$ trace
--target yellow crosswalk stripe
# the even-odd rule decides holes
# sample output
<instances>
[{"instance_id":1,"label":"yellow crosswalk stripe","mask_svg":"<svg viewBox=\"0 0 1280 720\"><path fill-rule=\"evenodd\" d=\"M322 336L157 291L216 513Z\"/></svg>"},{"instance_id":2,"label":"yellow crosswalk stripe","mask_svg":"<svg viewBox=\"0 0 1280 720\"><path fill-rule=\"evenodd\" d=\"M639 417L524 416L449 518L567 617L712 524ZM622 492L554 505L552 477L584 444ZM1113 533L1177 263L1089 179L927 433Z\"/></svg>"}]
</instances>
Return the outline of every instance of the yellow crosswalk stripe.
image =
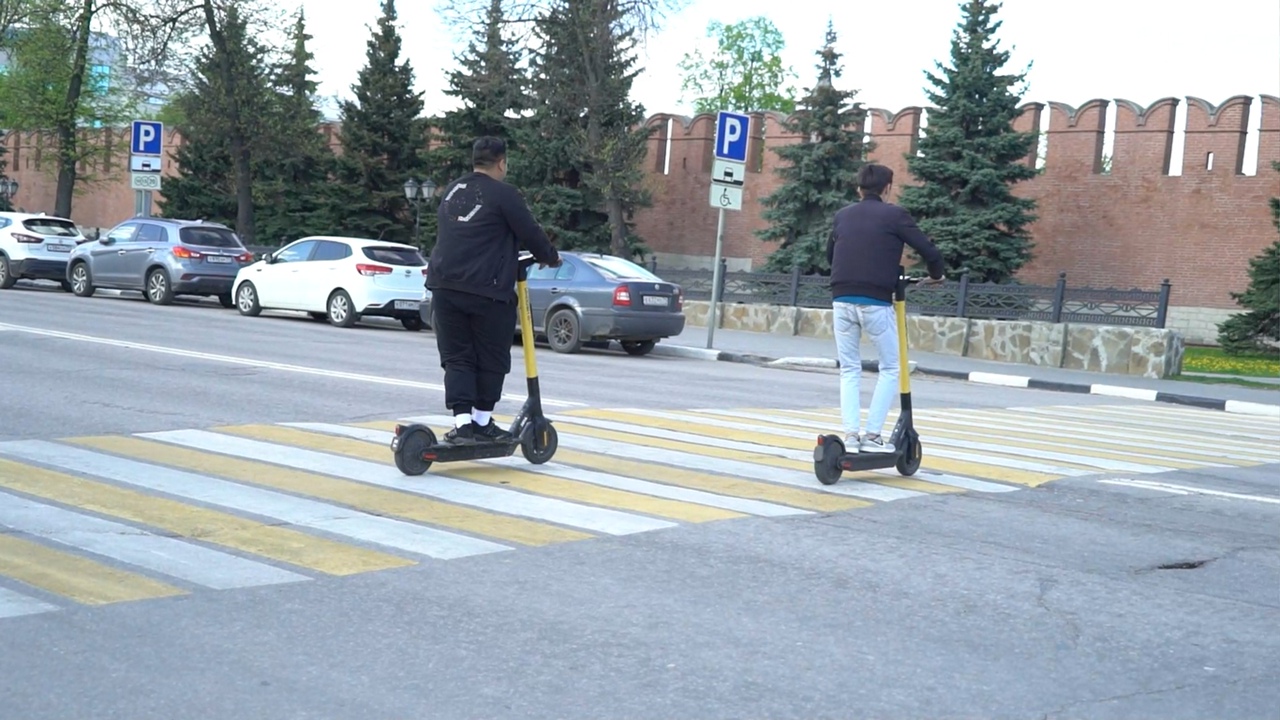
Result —
<instances>
[{"instance_id":1,"label":"yellow crosswalk stripe","mask_svg":"<svg viewBox=\"0 0 1280 720\"><path fill-rule=\"evenodd\" d=\"M181 537L191 538L329 574L340 576L412 565L413 561L380 552L356 547L285 528L270 526L240 517L46 469L0 459L0 486L67 505L169 531ZM78 438L79 443L92 446L97 438Z\"/></svg>"},{"instance_id":2,"label":"yellow crosswalk stripe","mask_svg":"<svg viewBox=\"0 0 1280 720\"><path fill-rule=\"evenodd\" d=\"M743 517L742 513L607 488L587 483L521 472L513 468L503 468L476 462L460 462L441 467L435 474L520 489L542 495L620 509L689 522L698 522ZM297 447L334 453L376 462L390 463L389 448L366 441L332 436L284 427L264 425L244 425L215 428L215 431Z\"/></svg>"},{"instance_id":3,"label":"yellow crosswalk stripe","mask_svg":"<svg viewBox=\"0 0 1280 720\"><path fill-rule=\"evenodd\" d=\"M393 490L288 468L132 437L104 437L85 444L112 453L257 485L328 500L378 515L397 517L532 546L538 546L585 539L593 536L587 533L447 503Z\"/></svg>"},{"instance_id":4,"label":"yellow crosswalk stripe","mask_svg":"<svg viewBox=\"0 0 1280 720\"><path fill-rule=\"evenodd\" d=\"M578 451L560 447L556 452L554 461L586 469L591 469L631 478L790 506L795 508L820 512L835 512L868 507L874 503L863 500L821 492L725 476L682 468ZM397 423L393 421L372 421L348 424L354 427L392 432Z\"/></svg>"},{"instance_id":5,"label":"yellow crosswalk stripe","mask_svg":"<svg viewBox=\"0 0 1280 720\"><path fill-rule=\"evenodd\" d=\"M187 595L187 591L141 575L114 568L85 558L51 549L39 544L7 534L0 534L0 574L53 594L63 596L81 604L96 605Z\"/></svg>"}]
</instances>

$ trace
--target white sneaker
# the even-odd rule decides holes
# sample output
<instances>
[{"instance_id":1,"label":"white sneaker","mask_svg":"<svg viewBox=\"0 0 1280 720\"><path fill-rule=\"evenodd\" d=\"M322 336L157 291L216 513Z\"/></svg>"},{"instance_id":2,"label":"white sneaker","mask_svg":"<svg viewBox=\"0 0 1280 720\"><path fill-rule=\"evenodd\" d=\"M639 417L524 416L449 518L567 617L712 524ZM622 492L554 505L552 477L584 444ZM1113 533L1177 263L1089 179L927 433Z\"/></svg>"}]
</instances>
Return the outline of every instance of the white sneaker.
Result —
<instances>
[{"instance_id":1,"label":"white sneaker","mask_svg":"<svg viewBox=\"0 0 1280 720\"><path fill-rule=\"evenodd\" d=\"M861 441L859 433L853 433L851 434L847 434L844 441L845 451L847 453L858 453L860 450Z\"/></svg>"},{"instance_id":2,"label":"white sneaker","mask_svg":"<svg viewBox=\"0 0 1280 720\"><path fill-rule=\"evenodd\" d=\"M862 452L879 453L893 453L895 450L893 444L885 441L879 436L873 436L869 435L862 438L860 444L860 449Z\"/></svg>"}]
</instances>

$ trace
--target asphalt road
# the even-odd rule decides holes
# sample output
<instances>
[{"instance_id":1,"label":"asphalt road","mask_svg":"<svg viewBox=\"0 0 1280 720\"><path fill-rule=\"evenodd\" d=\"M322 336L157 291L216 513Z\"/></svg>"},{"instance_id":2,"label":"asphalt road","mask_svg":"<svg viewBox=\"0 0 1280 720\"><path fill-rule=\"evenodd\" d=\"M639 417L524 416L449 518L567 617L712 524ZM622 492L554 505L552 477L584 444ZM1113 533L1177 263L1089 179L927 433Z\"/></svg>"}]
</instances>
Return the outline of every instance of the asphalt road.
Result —
<instances>
[{"instance_id":1,"label":"asphalt road","mask_svg":"<svg viewBox=\"0 0 1280 720\"><path fill-rule=\"evenodd\" d=\"M816 431L835 430L836 376L603 350L565 356L538 349L543 388L560 430L561 450L550 464L533 469L523 460L435 468L425 477L404 478L393 466L384 440L391 420L445 413L433 336L389 325L344 330L280 313L251 319L211 305L155 307L136 297L92 298L21 286L0 296L0 718L695 718L976 717L1001 718L1278 718L1280 699L1280 431L1275 422L1173 406L919 378L912 380L927 457L917 476L860 475L823 488L804 462ZM507 389L523 392L518 346Z\"/></svg>"}]
</instances>

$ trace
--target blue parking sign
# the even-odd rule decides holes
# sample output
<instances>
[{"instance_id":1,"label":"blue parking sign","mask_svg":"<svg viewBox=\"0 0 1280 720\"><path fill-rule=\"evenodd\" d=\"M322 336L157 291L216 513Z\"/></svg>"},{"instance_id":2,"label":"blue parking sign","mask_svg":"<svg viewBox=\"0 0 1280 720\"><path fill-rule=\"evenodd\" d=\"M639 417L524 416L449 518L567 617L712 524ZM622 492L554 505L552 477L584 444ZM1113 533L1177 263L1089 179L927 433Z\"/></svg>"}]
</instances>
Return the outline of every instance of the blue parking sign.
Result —
<instances>
[{"instance_id":1,"label":"blue parking sign","mask_svg":"<svg viewBox=\"0 0 1280 720\"><path fill-rule=\"evenodd\" d=\"M748 131L750 124L750 117L744 114L722 111L718 114L715 147L715 158L741 163L746 163L749 136Z\"/></svg>"},{"instance_id":2,"label":"blue parking sign","mask_svg":"<svg viewBox=\"0 0 1280 720\"><path fill-rule=\"evenodd\" d=\"M156 121L135 120L132 124L131 147L131 154L136 155L158 156L162 155L163 145L163 123Z\"/></svg>"}]
</instances>

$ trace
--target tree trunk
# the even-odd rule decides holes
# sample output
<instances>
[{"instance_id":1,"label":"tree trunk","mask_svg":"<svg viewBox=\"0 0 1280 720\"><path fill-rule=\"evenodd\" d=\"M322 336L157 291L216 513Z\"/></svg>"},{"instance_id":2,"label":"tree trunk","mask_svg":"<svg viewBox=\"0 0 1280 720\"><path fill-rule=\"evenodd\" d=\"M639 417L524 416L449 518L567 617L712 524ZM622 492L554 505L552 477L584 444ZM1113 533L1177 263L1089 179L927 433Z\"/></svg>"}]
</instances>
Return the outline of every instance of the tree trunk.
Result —
<instances>
[{"instance_id":1,"label":"tree trunk","mask_svg":"<svg viewBox=\"0 0 1280 720\"><path fill-rule=\"evenodd\" d=\"M241 109L230 62L230 51L218 20L211 0L204 0L203 8L209 36L219 60L219 75L227 101L230 153L235 164L235 173L237 208L236 230L243 243L252 244L255 239L254 212L252 193L252 171L249 145L245 135Z\"/></svg>"},{"instance_id":2,"label":"tree trunk","mask_svg":"<svg viewBox=\"0 0 1280 720\"><path fill-rule=\"evenodd\" d=\"M93 0L85 0L79 14L76 31L76 44L71 71L61 113L57 119L55 129L58 142L58 172L54 211L56 216L70 219L74 189L77 177L77 163L78 155L76 125L86 66L93 15Z\"/></svg>"}]
</instances>

